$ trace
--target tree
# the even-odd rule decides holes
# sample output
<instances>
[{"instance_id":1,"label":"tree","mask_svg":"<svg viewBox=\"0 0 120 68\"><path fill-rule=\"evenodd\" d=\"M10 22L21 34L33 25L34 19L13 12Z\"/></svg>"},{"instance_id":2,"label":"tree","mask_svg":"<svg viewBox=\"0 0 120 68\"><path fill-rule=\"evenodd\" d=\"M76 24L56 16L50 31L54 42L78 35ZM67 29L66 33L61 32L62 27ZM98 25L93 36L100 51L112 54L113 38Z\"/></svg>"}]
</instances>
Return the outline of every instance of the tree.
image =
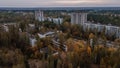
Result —
<instances>
[{"instance_id":1,"label":"tree","mask_svg":"<svg viewBox=\"0 0 120 68\"><path fill-rule=\"evenodd\" d=\"M93 49L94 47L94 43L95 37L93 33L90 33L89 37L90 41L90 45Z\"/></svg>"},{"instance_id":2,"label":"tree","mask_svg":"<svg viewBox=\"0 0 120 68\"><path fill-rule=\"evenodd\" d=\"M21 49L21 51L25 54L27 54L27 50L28 50L30 46L31 48L30 44L30 41L28 35L25 33L21 33L20 37L18 41L19 41L19 44L17 44L17 47Z\"/></svg>"},{"instance_id":3,"label":"tree","mask_svg":"<svg viewBox=\"0 0 120 68\"><path fill-rule=\"evenodd\" d=\"M23 22L20 22L19 26L21 29L23 33L26 29L26 25L27 26L25 22L21 21Z\"/></svg>"},{"instance_id":4,"label":"tree","mask_svg":"<svg viewBox=\"0 0 120 68\"><path fill-rule=\"evenodd\" d=\"M87 52L90 56L91 54L91 47L89 46L87 46Z\"/></svg>"},{"instance_id":5,"label":"tree","mask_svg":"<svg viewBox=\"0 0 120 68\"><path fill-rule=\"evenodd\" d=\"M106 68L106 64L103 58L102 58L100 62L100 68Z\"/></svg>"}]
</instances>

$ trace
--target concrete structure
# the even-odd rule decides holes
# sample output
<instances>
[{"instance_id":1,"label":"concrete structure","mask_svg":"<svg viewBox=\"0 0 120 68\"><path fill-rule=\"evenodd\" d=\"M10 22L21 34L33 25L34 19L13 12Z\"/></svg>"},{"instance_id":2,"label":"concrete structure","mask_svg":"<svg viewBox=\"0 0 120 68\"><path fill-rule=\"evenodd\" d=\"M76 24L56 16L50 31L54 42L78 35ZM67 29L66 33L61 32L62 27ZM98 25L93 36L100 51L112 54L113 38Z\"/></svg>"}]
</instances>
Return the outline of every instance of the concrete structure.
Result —
<instances>
[{"instance_id":1,"label":"concrete structure","mask_svg":"<svg viewBox=\"0 0 120 68\"><path fill-rule=\"evenodd\" d=\"M44 17L44 12L39 10L40 11L35 11L35 19L41 22L45 21L46 20L57 24L61 24L63 22L63 18L58 18L48 17Z\"/></svg>"},{"instance_id":2,"label":"concrete structure","mask_svg":"<svg viewBox=\"0 0 120 68\"><path fill-rule=\"evenodd\" d=\"M49 19L47 20L57 24L61 24L63 22L63 18L52 18L48 17L47 19Z\"/></svg>"},{"instance_id":3,"label":"concrete structure","mask_svg":"<svg viewBox=\"0 0 120 68\"><path fill-rule=\"evenodd\" d=\"M35 19L39 21L44 21L45 20L43 11L42 11L38 10L40 11L35 11Z\"/></svg>"},{"instance_id":4,"label":"concrete structure","mask_svg":"<svg viewBox=\"0 0 120 68\"><path fill-rule=\"evenodd\" d=\"M30 38L30 44L33 46L35 46L37 41L35 38Z\"/></svg>"},{"instance_id":5,"label":"concrete structure","mask_svg":"<svg viewBox=\"0 0 120 68\"><path fill-rule=\"evenodd\" d=\"M52 36L56 33L54 32L50 32L52 31L48 32L44 34L42 34L38 33L39 38L44 38L49 36L54 37Z\"/></svg>"},{"instance_id":6,"label":"concrete structure","mask_svg":"<svg viewBox=\"0 0 120 68\"><path fill-rule=\"evenodd\" d=\"M100 32L105 31L105 34L108 35L114 35L116 38L120 38L120 27L109 25L111 24L105 25L104 25L97 23L99 24L94 24L90 22L87 21L87 13L72 13L71 16L71 24L79 24L83 26L83 29L84 31L89 30L93 30L97 29L97 32Z\"/></svg>"},{"instance_id":7,"label":"concrete structure","mask_svg":"<svg viewBox=\"0 0 120 68\"><path fill-rule=\"evenodd\" d=\"M83 24L87 22L87 13L71 13L71 24Z\"/></svg>"}]
</instances>

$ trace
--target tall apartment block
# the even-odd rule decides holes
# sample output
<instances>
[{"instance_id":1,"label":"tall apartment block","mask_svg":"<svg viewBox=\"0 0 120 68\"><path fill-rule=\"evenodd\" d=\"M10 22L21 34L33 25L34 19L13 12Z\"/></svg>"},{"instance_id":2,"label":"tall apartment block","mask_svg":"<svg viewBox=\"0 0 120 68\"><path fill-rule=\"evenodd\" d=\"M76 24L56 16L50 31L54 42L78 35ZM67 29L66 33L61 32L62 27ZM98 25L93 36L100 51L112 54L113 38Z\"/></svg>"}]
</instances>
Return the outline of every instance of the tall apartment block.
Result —
<instances>
[{"instance_id":1,"label":"tall apartment block","mask_svg":"<svg viewBox=\"0 0 120 68\"><path fill-rule=\"evenodd\" d=\"M39 21L44 21L45 19L44 20L44 15L43 11L42 11L38 10L40 11L35 11L35 19Z\"/></svg>"},{"instance_id":2,"label":"tall apartment block","mask_svg":"<svg viewBox=\"0 0 120 68\"><path fill-rule=\"evenodd\" d=\"M71 24L83 24L87 22L87 13L71 13Z\"/></svg>"}]
</instances>

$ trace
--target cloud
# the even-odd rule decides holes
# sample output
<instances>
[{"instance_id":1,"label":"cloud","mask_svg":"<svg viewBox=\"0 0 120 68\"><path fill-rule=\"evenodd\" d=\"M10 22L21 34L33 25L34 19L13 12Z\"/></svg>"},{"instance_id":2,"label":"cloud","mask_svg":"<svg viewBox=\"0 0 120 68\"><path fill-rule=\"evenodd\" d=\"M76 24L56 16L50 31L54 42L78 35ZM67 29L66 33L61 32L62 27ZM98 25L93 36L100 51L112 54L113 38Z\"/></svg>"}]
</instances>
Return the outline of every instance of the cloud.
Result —
<instances>
[{"instance_id":1,"label":"cloud","mask_svg":"<svg viewBox=\"0 0 120 68\"><path fill-rule=\"evenodd\" d=\"M67 7L71 6L69 7L73 6L77 7L75 6L80 7L91 7L104 6L102 7L107 6L115 6L120 7L120 0L0 0L0 7L62 7L67 6Z\"/></svg>"}]
</instances>

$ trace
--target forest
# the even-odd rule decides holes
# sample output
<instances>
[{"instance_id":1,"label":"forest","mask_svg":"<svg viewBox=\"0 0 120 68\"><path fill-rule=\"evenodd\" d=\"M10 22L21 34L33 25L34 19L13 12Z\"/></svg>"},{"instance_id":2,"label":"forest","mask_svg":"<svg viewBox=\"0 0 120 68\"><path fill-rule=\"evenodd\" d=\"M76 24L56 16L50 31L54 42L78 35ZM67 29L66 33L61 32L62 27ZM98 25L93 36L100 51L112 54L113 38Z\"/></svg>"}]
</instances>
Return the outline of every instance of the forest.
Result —
<instances>
[{"instance_id":1,"label":"forest","mask_svg":"<svg viewBox=\"0 0 120 68\"><path fill-rule=\"evenodd\" d=\"M65 21L61 24L56 24L52 22L47 21L43 22L41 22L34 20L32 15L31 14L27 14L23 16L22 14L18 14L21 16L18 16L18 20L14 19L19 23L15 25L8 25L8 29L10 30L6 31L3 27L4 26L0 26L0 68L120 68L120 39L116 38L113 37L115 36L111 36L105 35L104 30L102 32L98 33L97 34L96 30L93 31L89 30L83 31L82 26L78 25L73 25L66 21ZM44 38L40 38L38 35L38 33L44 33L48 31L53 31L56 33L55 34L53 38L50 36ZM29 39L30 37L34 37L37 40L34 46L31 45ZM58 39L59 45L59 46L53 45L55 44L51 41L54 39ZM29 26L31 23L35 25L35 26L32 31L32 29ZM2 14L1 13L0 17L3 15L4 18L4 15ZM107 46L109 45L107 43L111 44L111 46ZM65 46L67 49L66 51L64 48ZM11 22L7 19L6 21L9 22ZM113 43L111 43L107 42L109 41ZM0 20L1 22L3 21L1 20ZM59 32L59 33L56 32L60 31ZM40 26L40 30L39 28ZM91 41L92 39L92 43Z\"/></svg>"}]
</instances>

